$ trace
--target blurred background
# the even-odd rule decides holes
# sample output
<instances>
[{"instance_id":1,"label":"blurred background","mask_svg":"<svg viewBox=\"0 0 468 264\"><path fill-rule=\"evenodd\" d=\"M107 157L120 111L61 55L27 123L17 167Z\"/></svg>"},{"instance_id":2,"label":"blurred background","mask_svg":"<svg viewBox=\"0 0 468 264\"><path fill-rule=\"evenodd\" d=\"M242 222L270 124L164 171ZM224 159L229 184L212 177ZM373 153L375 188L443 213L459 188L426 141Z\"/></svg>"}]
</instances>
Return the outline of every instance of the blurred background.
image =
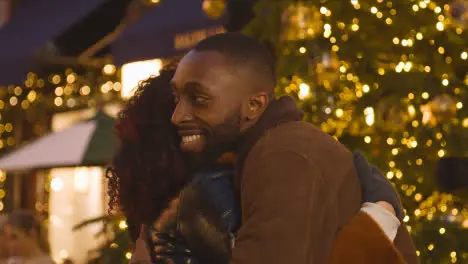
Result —
<instances>
[{"instance_id":1,"label":"blurred background","mask_svg":"<svg viewBox=\"0 0 468 264\"><path fill-rule=\"evenodd\" d=\"M292 95L306 114L306 118L352 149L360 149L374 163L378 165L400 193L407 214L404 220L415 241L422 263L468 263L468 111L464 104L468 102L468 0L313 0L309 1L239 0L0 0L0 213L8 214L23 208L33 212L47 231L51 257L58 263L124 263L130 259L132 247L129 241L125 219L116 212L109 216L107 205L105 171L117 146L112 130L115 118L125 101L129 99L138 82L158 73L161 68L173 62L202 39L221 32L239 31L257 38L269 46L277 57L278 95ZM2 238L0 234L0 264Z\"/></svg>"}]
</instances>

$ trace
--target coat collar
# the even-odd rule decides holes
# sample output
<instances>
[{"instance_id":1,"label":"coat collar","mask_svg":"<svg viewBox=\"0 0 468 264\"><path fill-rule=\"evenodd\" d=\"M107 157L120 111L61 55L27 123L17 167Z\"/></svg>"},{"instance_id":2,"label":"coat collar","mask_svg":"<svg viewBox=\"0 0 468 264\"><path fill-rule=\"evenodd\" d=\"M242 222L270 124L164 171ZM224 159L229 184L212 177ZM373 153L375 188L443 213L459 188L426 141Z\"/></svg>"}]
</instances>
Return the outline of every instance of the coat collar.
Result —
<instances>
[{"instance_id":1,"label":"coat collar","mask_svg":"<svg viewBox=\"0 0 468 264\"><path fill-rule=\"evenodd\" d=\"M298 108L294 99L288 96L284 96L271 102L266 110L262 115L259 120L242 135L237 145L237 155L236 170L238 174L241 174L243 169L246 157L255 144L266 131L286 122L303 120L304 112Z\"/></svg>"}]
</instances>

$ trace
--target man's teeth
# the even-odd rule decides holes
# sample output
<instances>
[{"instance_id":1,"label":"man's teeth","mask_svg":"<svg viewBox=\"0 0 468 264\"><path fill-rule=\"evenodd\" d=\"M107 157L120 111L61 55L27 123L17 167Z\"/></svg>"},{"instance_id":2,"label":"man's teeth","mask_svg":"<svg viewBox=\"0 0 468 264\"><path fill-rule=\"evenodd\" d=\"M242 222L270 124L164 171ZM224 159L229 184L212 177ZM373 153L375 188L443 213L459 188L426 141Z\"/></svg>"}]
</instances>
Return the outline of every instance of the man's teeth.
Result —
<instances>
[{"instance_id":1,"label":"man's teeth","mask_svg":"<svg viewBox=\"0 0 468 264\"><path fill-rule=\"evenodd\" d=\"M184 136L182 137L182 141L185 143L200 139L200 135L191 135L189 136Z\"/></svg>"}]
</instances>

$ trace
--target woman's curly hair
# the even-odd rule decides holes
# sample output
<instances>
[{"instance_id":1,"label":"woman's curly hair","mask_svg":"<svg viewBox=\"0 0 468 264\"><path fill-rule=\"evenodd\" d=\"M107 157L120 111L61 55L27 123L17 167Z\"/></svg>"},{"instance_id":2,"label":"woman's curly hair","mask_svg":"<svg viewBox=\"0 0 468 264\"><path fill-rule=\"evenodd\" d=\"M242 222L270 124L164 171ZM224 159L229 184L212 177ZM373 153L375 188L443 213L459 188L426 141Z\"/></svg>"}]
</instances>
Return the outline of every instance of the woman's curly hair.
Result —
<instances>
[{"instance_id":1,"label":"woman's curly hair","mask_svg":"<svg viewBox=\"0 0 468 264\"><path fill-rule=\"evenodd\" d=\"M115 130L121 146L114 158L113 167L107 172L108 184L108 193L110 197L109 206L111 211L118 207L127 219L132 240L138 238L140 224L151 224L160 214L163 209L167 207L169 200L177 195L186 182L186 175L184 159L179 147L180 138L175 128L171 123L171 116L175 107L174 99L170 85L174 70L168 69L161 71L159 76L150 78L140 83L134 95L128 102L119 115Z\"/></svg>"}]
</instances>

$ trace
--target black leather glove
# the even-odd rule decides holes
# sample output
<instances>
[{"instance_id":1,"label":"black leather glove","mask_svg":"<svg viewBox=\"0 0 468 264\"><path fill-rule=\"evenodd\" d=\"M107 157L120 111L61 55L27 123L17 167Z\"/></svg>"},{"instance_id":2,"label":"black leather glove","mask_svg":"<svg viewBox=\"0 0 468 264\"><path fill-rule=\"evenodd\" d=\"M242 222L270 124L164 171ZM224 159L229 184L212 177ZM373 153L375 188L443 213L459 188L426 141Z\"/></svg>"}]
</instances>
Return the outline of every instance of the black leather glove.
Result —
<instances>
[{"instance_id":1,"label":"black leather glove","mask_svg":"<svg viewBox=\"0 0 468 264\"><path fill-rule=\"evenodd\" d=\"M197 186L190 186L185 188L182 192L179 208L178 221L179 231L184 238L198 263L208 263L225 264L229 263L231 252L231 238L225 225L221 218L221 214L217 211L215 206L205 192Z\"/></svg>"},{"instance_id":2,"label":"black leather glove","mask_svg":"<svg viewBox=\"0 0 468 264\"><path fill-rule=\"evenodd\" d=\"M354 152L354 163L361 183L362 193L362 198L363 202L368 202L375 203L379 201L383 201L387 202L392 205L395 211L397 217L400 221L404 218L404 213L402 205L398 195L396 191L391 184L379 170L377 167L369 163L363 155L359 152Z\"/></svg>"}]
</instances>

